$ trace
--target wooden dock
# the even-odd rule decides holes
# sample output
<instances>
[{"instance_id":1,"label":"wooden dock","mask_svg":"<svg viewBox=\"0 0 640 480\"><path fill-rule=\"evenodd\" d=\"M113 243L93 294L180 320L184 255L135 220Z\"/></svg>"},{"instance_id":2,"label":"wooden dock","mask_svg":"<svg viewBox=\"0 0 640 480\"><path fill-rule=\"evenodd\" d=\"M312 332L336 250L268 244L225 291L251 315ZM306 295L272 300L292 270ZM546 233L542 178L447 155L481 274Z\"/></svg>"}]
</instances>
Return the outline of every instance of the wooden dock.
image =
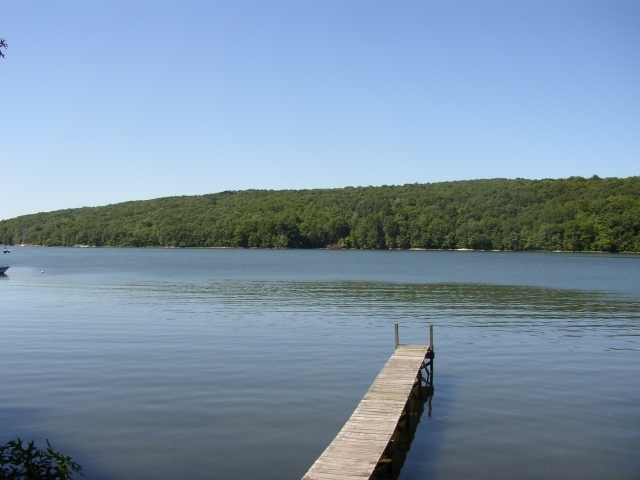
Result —
<instances>
[{"instance_id":1,"label":"wooden dock","mask_svg":"<svg viewBox=\"0 0 640 480\"><path fill-rule=\"evenodd\" d=\"M370 479L390 458L382 458L392 445L390 441L400 421L409 398L418 386L431 384L433 372L433 332L432 327L430 345L399 345L396 325L396 350L381 371L347 422L335 438L304 476L303 480L356 480Z\"/></svg>"}]
</instances>

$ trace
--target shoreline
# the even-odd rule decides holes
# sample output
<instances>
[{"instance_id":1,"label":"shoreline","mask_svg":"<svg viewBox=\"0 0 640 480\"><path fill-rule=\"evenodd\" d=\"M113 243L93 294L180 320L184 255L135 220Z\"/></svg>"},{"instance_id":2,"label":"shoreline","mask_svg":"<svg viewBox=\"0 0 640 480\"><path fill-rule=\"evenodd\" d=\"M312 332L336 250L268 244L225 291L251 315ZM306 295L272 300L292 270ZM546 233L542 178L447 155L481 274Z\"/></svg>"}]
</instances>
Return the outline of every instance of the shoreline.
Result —
<instances>
[{"instance_id":1,"label":"shoreline","mask_svg":"<svg viewBox=\"0 0 640 480\"><path fill-rule=\"evenodd\" d=\"M627 251L617 252L584 250L580 251L562 250L512 250L460 248L454 249L434 249L417 247L405 249L401 248L379 249L361 249L346 247L337 248L332 246L313 248L268 247L228 247L224 246L204 247L150 246L144 246L140 247L130 246L116 246L108 245L100 246L79 244L71 246L57 245L53 246L32 244L16 244L8 246L14 247L41 248L82 248L107 249L111 248L116 249L175 249L198 250L279 250L333 250L337 251L341 250L346 251L421 251L432 252L436 251L445 252L468 252L475 253L479 252L502 253L573 253L596 254L640 254L640 251Z\"/></svg>"}]
</instances>

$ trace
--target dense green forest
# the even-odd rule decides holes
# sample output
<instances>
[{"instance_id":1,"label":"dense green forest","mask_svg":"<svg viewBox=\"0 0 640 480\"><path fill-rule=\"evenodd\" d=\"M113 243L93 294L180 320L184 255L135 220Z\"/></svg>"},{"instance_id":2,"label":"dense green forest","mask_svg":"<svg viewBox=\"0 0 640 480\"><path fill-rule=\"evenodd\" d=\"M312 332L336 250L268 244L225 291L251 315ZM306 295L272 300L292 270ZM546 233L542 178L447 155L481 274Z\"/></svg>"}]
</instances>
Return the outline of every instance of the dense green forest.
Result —
<instances>
[{"instance_id":1,"label":"dense green forest","mask_svg":"<svg viewBox=\"0 0 640 480\"><path fill-rule=\"evenodd\" d=\"M640 252L640 177L602 179L595 176L588 179L577 177L553 180L495 179L392 186L331 189L272 191L262 190L231 191L199 196L168 197L145 201L135 201L99 207L72 209L22 216L0 222L0 240L10 244L57 246L83 245L137 247L265 247L314 248L339 245L346 248L385 249L391 248L537 250Z\"/></svg>"}]
</instances>

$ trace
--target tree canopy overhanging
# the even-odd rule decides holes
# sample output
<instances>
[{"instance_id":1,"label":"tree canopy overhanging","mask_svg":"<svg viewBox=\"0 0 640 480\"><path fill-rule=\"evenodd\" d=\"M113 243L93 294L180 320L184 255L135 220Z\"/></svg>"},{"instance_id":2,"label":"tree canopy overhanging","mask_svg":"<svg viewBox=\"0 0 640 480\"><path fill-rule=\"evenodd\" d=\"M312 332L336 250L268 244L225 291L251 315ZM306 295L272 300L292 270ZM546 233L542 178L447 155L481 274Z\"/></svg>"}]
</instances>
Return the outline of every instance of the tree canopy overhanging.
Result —
<instances>
[{"instance_id":1,"label":"tree canopy overhanging","mask_svg":"<svg viewBox=\"0 0 640 480\"><path fill-rule=\"evenodd\" d=\"M0 446L0 479L21 480L72 480L74 472L82 475L82 467L77 463L73 461L70 455L63 455L61 451L55 451L47 439L47 448L43 450L36 447L34 441L27 442L26 448L19 437Z\"/></svg>"},{"instance_id":2,"label":"tree canopy overhanging","mask_svg":"<svg viewBox=\"0 0 640 480\"><path fill-rule=\"evenodd\" d=\"M492 179L392 186L302 190L262 190L228 191L208 195L171 197L26 215L0 222L0 239L6 243L52 246L197 247L322 248L328 246L365 249L387 249L391 248L537 250L640 252L640 177L616 178L594 178L573 177L566 179L527 180Z\"/></svg>"}]
</instances>

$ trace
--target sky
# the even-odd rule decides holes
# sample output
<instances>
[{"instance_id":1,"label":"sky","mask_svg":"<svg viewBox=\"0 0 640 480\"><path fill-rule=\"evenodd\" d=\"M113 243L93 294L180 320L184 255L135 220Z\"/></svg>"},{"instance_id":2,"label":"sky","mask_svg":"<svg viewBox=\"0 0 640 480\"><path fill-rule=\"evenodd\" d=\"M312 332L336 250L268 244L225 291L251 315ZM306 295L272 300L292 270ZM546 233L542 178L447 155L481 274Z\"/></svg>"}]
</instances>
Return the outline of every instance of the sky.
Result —
<instances>
[{"instance_id":1,"label":"sky","mask_svg":"<svg viewBox=\"0 0 640 480\"><path fill-rule=\"evenodd\" d=\"M261 1L76 0L3 0L0 4L0 35L9 46L0 62L0 220L30 213L178 195L199 195L227 190L332 188L348 186L392 185L486 178L626 177L640 174L640 1L633 1L336 0Z\"/></svg>"}]
</instances>

